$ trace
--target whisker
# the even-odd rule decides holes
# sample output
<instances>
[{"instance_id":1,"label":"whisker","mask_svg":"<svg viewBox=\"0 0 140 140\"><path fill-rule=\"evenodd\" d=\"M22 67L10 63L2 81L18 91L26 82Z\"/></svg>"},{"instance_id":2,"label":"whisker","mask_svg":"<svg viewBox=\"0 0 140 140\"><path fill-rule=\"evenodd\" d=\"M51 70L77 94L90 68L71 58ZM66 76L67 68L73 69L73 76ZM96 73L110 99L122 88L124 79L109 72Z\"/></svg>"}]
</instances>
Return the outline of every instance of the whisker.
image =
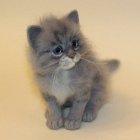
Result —
<instances>
[{"instance_id":1,"label":"whisker","mask_svg":"<svg viewBox=\"0 0 140 140\"><path fill-rule=\"evenodd\" d=\"M56 62L52 63L48 65L43 67L44 68L46 69L49 68L54 65L58 63L59 62Z\"/></svg>"},{"instance_id":2,"label":"whisker","mask_svg":"<svg viewBox=\"0 0 140 140\"><path fill-rule=\"evenodd\" d=\"M89 63L93 64L95 66L99 73L101 73L101 72L100 68L95 64L103 64L105 63L98 62L94 62L90 60L83 58L80 59L87 61Z\"/></svg>"},{"instance_id":3,"label":"whisker","mask_svg":"<svg viewBox=\"0 0 140 140\"><path fill-rule=\"evenodd\" d=\"M107 64L107 62L94 62L90 60L86 59L82 57L81 59L82 59L89 62L90 63L95 64L93 65L98 64Z\"/></svg>"},{"instance_id":4,"label":"whisker","mask_svg":"<svg viewBox=\"0 0 140 140\"><path fill-rule=\"evenodd\" d=\"M72 83L73 82L77 84L78 82L78 84L81 83L87 83L89 81L85 81L78 79L72 79Z\"/></svg>"},{"instance_id":5,"label":"whisker","mask_svg":"<svg viewBox=\"0 0 140 140\"><path fill-rule=\"evenodd\" d=\"M89 52L87 51L83 53L80 55L82 56L84 55Z\"/></svg>"}]
</instances>

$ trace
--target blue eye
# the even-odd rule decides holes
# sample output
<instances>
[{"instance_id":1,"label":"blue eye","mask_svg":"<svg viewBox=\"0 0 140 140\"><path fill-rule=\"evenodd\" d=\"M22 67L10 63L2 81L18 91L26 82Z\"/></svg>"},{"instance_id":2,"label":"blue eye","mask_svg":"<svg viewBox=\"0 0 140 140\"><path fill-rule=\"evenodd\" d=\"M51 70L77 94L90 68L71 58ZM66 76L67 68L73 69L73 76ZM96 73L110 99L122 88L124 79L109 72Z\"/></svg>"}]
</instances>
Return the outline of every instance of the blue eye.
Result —
<instances>
[{"instance_id":1,"label":"blue eye","mask_svg":"<svg viewBox=\"0 0 140 140\"><path fill-rule=\"evenodd\" d=\"M58 56L58 57L62 55L63 54L63 50L62 46L59 45L59 46L54 47L52 51L52 53L54 56Z\"/></svg>"},{"instance_id":2,"label":"blue eye","mask_svg":"<svg viewBox=\"0 0 140 140\"><path fill-rule=\"evenodd\" d=\"M77 40L73 40L72 43L72 47L74 50L78 50L80 46L79 43L79 41Z\"/></svg>"}]
</instances>

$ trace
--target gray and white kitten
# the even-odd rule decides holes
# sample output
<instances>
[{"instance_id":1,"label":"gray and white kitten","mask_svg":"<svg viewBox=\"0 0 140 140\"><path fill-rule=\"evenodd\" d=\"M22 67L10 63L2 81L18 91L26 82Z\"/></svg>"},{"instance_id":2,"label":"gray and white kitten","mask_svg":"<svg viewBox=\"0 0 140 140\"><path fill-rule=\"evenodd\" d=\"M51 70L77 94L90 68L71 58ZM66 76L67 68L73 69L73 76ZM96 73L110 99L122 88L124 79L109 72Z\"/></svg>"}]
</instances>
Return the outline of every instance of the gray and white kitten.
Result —
<instances>
[{"instance_id":1,"label":"gray and white kitten","mask_svg":"<svg viewBox=\"0 0 140 140\"><path fill-rule=\"evenodd\" d=\"M113 60L99 61L92 50L92 46L88 44L87 40L85 38L80 29L78 13L75 9L67 15L61 18L51 17L46 18L41 21L39 25L31 26L28 29L28 38L30 45L30 52L31 60L34 70L35 74L40 90L48 104L46 113L47 121L47 126L52 129L57 129L63 127L70 130L78 129L81 125L81 121L88 122L92 121L96 118L98 111L105 102L107 93L107 83L109 74L117 68L119 64L119 61L114 59ZM63 111L68 105L70 108L69 114L64 118Z\"/></svg>"}]
</instances>

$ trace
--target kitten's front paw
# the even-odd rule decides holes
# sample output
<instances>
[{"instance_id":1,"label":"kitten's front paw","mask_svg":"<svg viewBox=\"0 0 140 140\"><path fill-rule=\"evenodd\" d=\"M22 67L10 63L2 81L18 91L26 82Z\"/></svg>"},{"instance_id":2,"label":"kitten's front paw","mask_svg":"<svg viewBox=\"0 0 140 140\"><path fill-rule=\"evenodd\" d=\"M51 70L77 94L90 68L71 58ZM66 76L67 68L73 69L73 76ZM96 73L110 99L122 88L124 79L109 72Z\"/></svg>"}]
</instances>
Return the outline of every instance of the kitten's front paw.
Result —
<instances>
[{"instance_id":1,"label":"kitten's front paw","mask_svg":"<svg viewBox=\"0 0 140 140\"><path fill-rule=\"evenodd\" d=\"M47 121L46 126L47 124L48 128L53 129L55 130L60 128L63 127L63 118L54 116L49 116L47 112L46 115Z\"/></svg>"},{"instance_id":2,"label":"kitten's front paw","mask_svg":"<svg viewBox=\"0 0 140 140\"><path fill-rule=\"evenodd\" d=\"M63 119L61 118L56 119L52 120L54 119L47 119L47 123L46 123L48 127L48 128L53 129L55 130L60 128L63 127Z\"/></svg>"},{"instance_id":3,"label":"kitten's front paw","mask_svg":"<svg viewBox=\"0 0 140 140\"><path fill-rule=\"evenodd\" d=\"M96 119L97 115L97 112L92 111L94 110L88 109L86 111L85 109L82 119L82 121L86 122L90 122Z\"/></svg>"},{"instance_id":4,"label":"kitten's front paw","mask_svg":"<svg viewBox=\"0 0 140 140\"><path fill-rule=\"evenodd\" d=\"M78 129L81 127L81 121L79 120L70 119L66 119L64 123L64 127L69 130L73 130Z\"/></svg>"}]
</instances>

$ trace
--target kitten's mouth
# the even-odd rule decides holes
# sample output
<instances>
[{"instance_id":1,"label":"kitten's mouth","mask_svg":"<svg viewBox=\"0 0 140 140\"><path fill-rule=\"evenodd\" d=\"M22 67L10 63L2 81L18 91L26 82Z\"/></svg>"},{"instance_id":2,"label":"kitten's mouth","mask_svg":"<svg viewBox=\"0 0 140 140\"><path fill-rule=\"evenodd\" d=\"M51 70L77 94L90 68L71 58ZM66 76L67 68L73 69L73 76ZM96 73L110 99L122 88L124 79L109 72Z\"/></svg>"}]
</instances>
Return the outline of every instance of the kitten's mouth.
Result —
<instances>
[{"instance_id":1,"label":"kitten's mouth","mask_svg":"<svg viewBox=\"0 0 140 140\"><path fill-rule=\"evenodd\" d=\"M61 57L59 64L59 67L62 69L66 70L71 69L80 61L81 55L79 53L75 53L77 54L73 57L75 58L71 58L65 55Z\"/></svg>"}]
</instances>

